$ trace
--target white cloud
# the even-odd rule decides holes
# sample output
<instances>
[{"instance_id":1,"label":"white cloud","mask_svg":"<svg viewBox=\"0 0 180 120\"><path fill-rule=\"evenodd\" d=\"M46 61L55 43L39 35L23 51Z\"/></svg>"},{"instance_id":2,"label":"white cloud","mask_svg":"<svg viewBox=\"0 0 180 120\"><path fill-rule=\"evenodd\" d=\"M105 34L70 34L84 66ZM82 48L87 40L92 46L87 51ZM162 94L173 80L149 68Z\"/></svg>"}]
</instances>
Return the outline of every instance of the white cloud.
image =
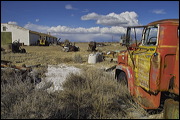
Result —
<instances>
[{"instance_id":1,"label":"white cloud","mask_svg":"<svg viewBox=\"0 0 180 120\"><path fill-rule=\"evenodd\" d=\"M102 28L98 27L84 28L80 27L76 28L72 28L65 26L60 26L60 25L56 27L51 27L47 30L50 32L57 33L72 34L85 34L83 33L88 34L116 34L125 33L125 28L116 26L114 26L110 28L106 27Z\"/></svg>"},{"instance_id":2,"label":"white cloud","mask_svg":"<svg viewBox=\"0 0 180 120\"><path fill-rule=\"evenodd\" d=\"M163 10L165 9L155 9L157 10L153 10L152 13L159 14L165 14L167 13Z\"/></svg>"},{"instance_id":3,"label":"white cloud","mask_svg":"<svg viewBox=\"0 0 180 120\"><path fill-rule=\"evenodd\" d=\"M29 23L25 25L24 28L34 31L45 33L47 33L47 30L51 27L46 26L38 25L28 22Z\"/></svg>"},{"instance_id":4,"label":"white cloud","mask_svg":"<svg viewBox=\"0 0 180 120\"><path fill-rule=\"evenodd\" d=\"M81 17L82 20L95 20L97 24L106 25L110 26L108 27L92 27L88 28L80 27L71 27L59 25L57 26L45 26L29 23L24 26L27 29L33 30L34 31L46 33L48 32L52 33L50 34L59 38L63 38L61 40L69 39L71 41L79 41L88 42L93 40L96 41L111 41L113 36L114 41L119 41L121 35L126 33L126 28L123 26L139 25L137 17L139 16L134 12L130 12L126 11L119 14L114 13L110 13L106 15L100 15L96 13L90 13ZM70 6L66 8L72 8L72 6Z\"/></svg>"},{"instance_id":5,"label":"white cloud","mask_svg":"<svg viewBox=\"0 0 180 120\"><path fill-rule=\"evenodd\" d=\"M34 20L37 22L39 22L39 19Z\"/></svg>"},{"instance_id":6,"label":"white cloud","mask_svg":"<svg viewBox=\"0 0 180 120\"><path fill-rule=\"evenodd\" d=\"M98 24L112 26L126 26L139 25L137 17L139 16L134 12L130 12L126 11L127 12L123 12L119 14L114 13L110 13L106 15L100 15L96 13L92 12L94 13L90 13L81 17L81 20L96 20L97 25Z\"/></svg>"},{"instance_id":7,"label":"white cloud","mask_svg":"<svg viewBox=\"0 0 180 120\"><path fill-rule=\"evenodd\" d=\"M97 15L99 14L92 12L94 13L90 13L81 17L81 20L96 20L100 19L101 15Z\"/></svg>"},{"instance_id":8,"label":"white cloud","mask_svg":"<svg viewBox=\"0 0 180 120\"><path fill-rule=\"evenodd\" d=\"M8 24L12 24L17 25L17 22L11 21L9 21Z\"/></svg>"},{"instance_id":9,"label":"white cloud","mask_svg":"<svg viewBox=\"0 0 180 120\"><path fill-rule=\"evenodd\" d=\"M85 28L81 27L73 28L65 26L61 26L61 25L49 27L50 26L45 26L29 23L25 25L24 28L35 31L45 33L46 33L50 32L52 36L53 35L59 38L62 38L62 40L68 39L74 41L79 41L88 42L93 40L96 41L108 41L112 39L112 34L114 39L114 40L119 41L120 37L119 37L120 35L125 33L126 31L126 29L122 27L115 26L108 28L110 27L102 27L104 28L97 27Z\"/></svg>"},{"instance_id":10,"label":"white cloud","mask_svg":"<svg viewBox=\"0 0 180 120\"><path fill-rule=\"evenodd\" d=\"M76 10L77 8L72 7L72 5L71 4L67 4L66 6L65 4L65 9L70 10Z\"/></svg>"}]
</instances>

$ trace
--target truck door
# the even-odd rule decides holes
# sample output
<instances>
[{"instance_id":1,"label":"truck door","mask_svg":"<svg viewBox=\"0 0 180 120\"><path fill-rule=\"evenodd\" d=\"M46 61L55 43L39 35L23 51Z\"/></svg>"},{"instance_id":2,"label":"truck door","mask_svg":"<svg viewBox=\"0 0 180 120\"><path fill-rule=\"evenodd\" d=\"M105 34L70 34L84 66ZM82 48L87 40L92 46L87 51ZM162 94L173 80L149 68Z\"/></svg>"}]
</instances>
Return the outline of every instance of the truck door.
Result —
<instances>
[{"instance_id":1,"label":"truck door","mask_svg":"<svg viewBox=\"0 0 180 120\"><path fill-rule=\"evenodd\" d=\"M134 65L135 81L135 85L140 86L146 90L149 91L150 82L150 69L151 59L154 54L156 50L157 43L158 33L158 27L156 26L149 26L144 28L142 37L142 41L140 45L136 50L132 51L132 57L134 61Z\"/></svg>"}]
</instances>

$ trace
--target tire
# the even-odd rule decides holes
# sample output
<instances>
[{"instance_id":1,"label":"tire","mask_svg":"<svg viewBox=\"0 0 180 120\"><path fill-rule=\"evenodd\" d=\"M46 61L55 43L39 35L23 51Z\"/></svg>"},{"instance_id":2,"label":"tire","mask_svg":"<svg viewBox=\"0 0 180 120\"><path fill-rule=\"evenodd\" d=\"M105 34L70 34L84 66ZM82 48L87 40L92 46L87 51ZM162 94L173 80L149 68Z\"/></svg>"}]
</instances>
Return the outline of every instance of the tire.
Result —
<instances>
[{"instance_id":1,"label":"tire","mask_svg":"<svg viewBox=\"0 0 180 120\"><path fill-rule=\"evenodd\" d=\"M120 72L118 76L117 80L119 83L127 86L128 85L127 81L127 77L125 73L126 72Z\"/></svg>"}]
</instances>

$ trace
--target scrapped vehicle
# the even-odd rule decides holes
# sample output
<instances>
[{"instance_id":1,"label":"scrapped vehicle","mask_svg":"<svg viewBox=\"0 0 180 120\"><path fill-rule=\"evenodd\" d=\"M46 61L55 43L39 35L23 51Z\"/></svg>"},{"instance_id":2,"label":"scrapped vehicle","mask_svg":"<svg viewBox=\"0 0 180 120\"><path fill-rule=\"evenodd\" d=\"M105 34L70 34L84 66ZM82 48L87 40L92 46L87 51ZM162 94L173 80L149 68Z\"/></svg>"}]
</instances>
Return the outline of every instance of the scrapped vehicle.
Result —
<instances>
[{"instance_id":1,"label":"scrapped vehicle","mask_svg":"<svg viewBox=\"0 0 180 120\"><path fill-rule=\"evenodd\" d=\"M127 27L127 30L125 44L128 50L120 51L118 54L118 65L116 65L115 74L116 79L121 83L127 86L130 93L133 97L135 101L141 105L145 109L158 109L162 104L164 112L164 118L179 118L179 19L166 19L152 22L147 25L143 26L135 26Z\"/></svg>"},{"instance_id":2,"label":"scrapped vehicle","mask_svg":"<svg viewBox=\"0 0 180 120\"><path fill-rule=\"evenodd\" d=\"M86 51L92 51L90 52L97 51L96 48L96 44L98 44L94 41L90 41L88 45L88 50Z\"/></svg>"},{"instance_id":3,"label":"scrapped vehicle","mask_svg":"<svg viewBox=\"0 0 180 120\"><path fill-rule=\"evenodd\" d=\"M12 43L11 48L12 46L12 52L15 53L26 53L26 50L23 48L21 48L21 43L17 40L16 40Z\"/></svg>"},{"instance_id":4,"label":"scrapped vehicle","mask_svg":"<svg viewBox=\"0 0 180 120\"><path fill-rule=\"evenodd\" d=\"M63 51L66 52L75 52L80 50L81 49L77 46L75 46L75 42L73 43L68 40L65 40L64 42L64 46L61 47L63 47Z\"/></svg>"},{"instance_id":5,"label":"scrapped vehicle","mask_svg":"<svg viewBox=\"0 0 180 120\"><path fill-rule=\"evenodd\" d=\"M45 36L40 36L40 39L37 41L37 45L40 46L49 46L51 44L47 41L47 37Z\"/></svg>"}]
</instances>

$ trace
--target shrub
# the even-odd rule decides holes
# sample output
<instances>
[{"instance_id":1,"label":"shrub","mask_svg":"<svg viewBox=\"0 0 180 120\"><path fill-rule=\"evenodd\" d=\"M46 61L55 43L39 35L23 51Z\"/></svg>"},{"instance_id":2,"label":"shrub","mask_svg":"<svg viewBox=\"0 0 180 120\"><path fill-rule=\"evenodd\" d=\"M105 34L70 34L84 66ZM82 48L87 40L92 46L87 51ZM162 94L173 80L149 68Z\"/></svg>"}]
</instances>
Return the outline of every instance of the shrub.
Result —
<instances>
[{"instance_id":1,"label":"shrub","mask_svg":"<svg viewBox=\"0 0 180 120\"><path fill-rule=\"evenodd\" d=\"M63 62L66 63L73 61L71 60L73 59L69 57L65 57L64 59L63 57Z\"/></svg>"},{"instance_id":2,"label":"shrub","mask_svg":"<svg viewBox=\"0 0 180 120\"><path fill-rule=\"evenodd\" d=\"M29 94L26 95L26 97L23 97L25 98L21 100L16 102L12 109L14 111L11 114L12 118L19 119L45 119L54 114L57 110L58 109L56 103L56 97L50 94L49 94L45 91L37 91L35 90Z\"/></svg>"},{"instance_id":3,"label":"shrub","mask_svg":"<svg viewBox=\"0 0 180 120\"><path fill-rule=\"evenodd\" d=\"M67 107L65 107L69 114L70 118L75 119L87 119L91 118L93 119L98 118L96 119L109 118L121 118L125 117L126 113L122 108L122 104L129 104L127 100L128 95L128 91L121 86L120 88L116 81L111 74L108 74L102 70L88 69L81 75L75 74L71 74L64 83L63 86L64 92L63 90L61 98L62 104ZM121 103L119 100L118 102L120 96L121 98Z\"/></svg>"},{"instance_id":4,"label":"shrub","mask_svg":"<svg viewBox=\"0 0 180 120\"><path fill-rule=\"evenodd\" d=\"M116 119L131 118L129 119L137 118L145 115L145 111L140 107L136 104L135 104L130 96L126 87L120 84L115 80L113 75L103 71L104 70L99 70L92 68L86 68L82 74L70 74L64 82L62 86L63 90L52 93L48 93L45 89L35 89L34 85L27 82L24 82L17 80L21 78L20 76L14 78L19 82L15 82L12 84L8 83L4 84L5 83L1 84L1 118L5 118L22 119L26 118L37 119ZM13 80L13 78L10 79Z\"/></svg>"},{"instance_id":5,"label":"shrub","mask_svg":"<svg viewBox=\"0 0 180 120\"><path fill-rule=\"evenodd\" d=\"M83 61L83 59L81 55L79 54L75 54L73 57L73 61L76 63L82 63Z\"/></svg>"}]
</instances>

